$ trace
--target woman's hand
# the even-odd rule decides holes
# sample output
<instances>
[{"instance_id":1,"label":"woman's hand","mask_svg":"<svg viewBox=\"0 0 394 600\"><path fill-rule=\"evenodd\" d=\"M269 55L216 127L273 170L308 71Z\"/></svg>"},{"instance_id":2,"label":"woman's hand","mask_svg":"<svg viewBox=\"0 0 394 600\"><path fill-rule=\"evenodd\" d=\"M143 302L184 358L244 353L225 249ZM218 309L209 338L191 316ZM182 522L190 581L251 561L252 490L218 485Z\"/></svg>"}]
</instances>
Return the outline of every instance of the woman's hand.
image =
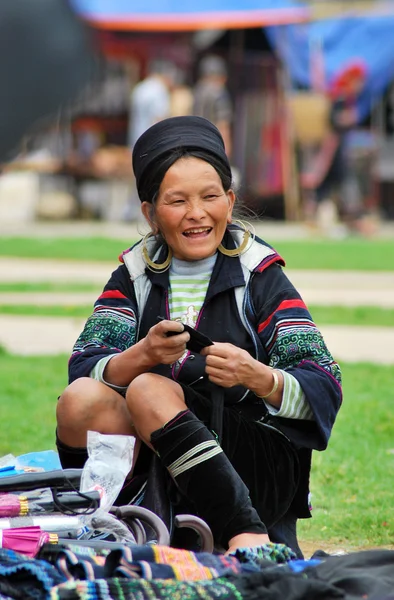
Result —
<instances>
[{"instance_id":1,"label":"woman's hand","mask_svg":"<svg viewBox=\"0 0 394 600\"><path fill-rule=\"evenodd\" d=\"M226 388L230 388L240 384L249 388L249 383L256 378L256 367L260 365L248 352L229 343L216 343L203 349L201 354L206 356L206 372L211 382Z\"/></svg>"},{"instance_id":2,"label":"woman's hand","mask_svg":"<svg viewBox=\"0 0 394 600\"><path fill-rule=\"evenodd\" d=\"M145 338L141 342L141 349L145 356L146 362L154 366L158 364L172 364L182 356L186 349L186 344L190 338L189 333L183 331L183 325L179 322L167 320L162 320L157 324L150 328ZM170 332L176 333L171 335L168 335Z\"/></svg>"},{"instance_id":3,"label":"woman's hand","mask_svg":"<svg viewBox=\"0 0 394 600\"><path fill-rule=\"evenodd\" d=\"M248 352L229 343L215 343L205 348L200 353L206 357L206 372L211 382L216 384L225 388L230 388L238 385L242 385L256 394L260 397L264 397L265 394L270 395L269 402L277 408L280 408L282 399L283 387L283 378L280 374L278 381L278 385L275 392L271 393L274 383L273 372L271 368L253 358Z\"/></svg>"}]
</instances>

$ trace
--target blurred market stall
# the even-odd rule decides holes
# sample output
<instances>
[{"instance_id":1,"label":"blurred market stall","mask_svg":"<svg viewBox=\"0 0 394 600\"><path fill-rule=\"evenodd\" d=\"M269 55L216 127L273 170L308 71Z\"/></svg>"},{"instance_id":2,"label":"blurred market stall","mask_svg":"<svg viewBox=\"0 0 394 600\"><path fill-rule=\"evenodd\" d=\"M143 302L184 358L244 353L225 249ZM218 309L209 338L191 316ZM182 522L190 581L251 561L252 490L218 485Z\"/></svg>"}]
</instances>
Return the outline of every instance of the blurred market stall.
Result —
<instances>
[{"instance_id":1,"label":"blurred market stall","mask_svg":"<svg viewBox=\"0 0 394 600\"><path fill-rule=\"evenodd\" d=\"M392 33L394 22L394 2L314 2L311 22L302 25L290 24L283 27L271 27L266 30L270 42L286 66L291 84L290 102L295 122L297 141L306 149L304 156L311 152L316 144L323 143L333 125L333 113L342 101L342 108L352 109L354 114L353 123L340 132L348 160L348 170L341 185L341 194L347 205L358 203L381 212L382 216L392 218L394 207L387 195L387 181L394 182L394 169L388 165L393 158L393 135L390 120L394 74L394 39ZM333 12L334 8L341 5L342 13ZM324 4L326 12L322 10Z\"/></svg>"},{"instance_id":2,"label":"blurred market stall","mask_svg":"<svg viewBox=\"0 0 394 600\"><path fill-rule=\"evenodd\" d=\"M234 140L232 162L240 176L242 198L259 212L271 207L273 216L296 219L298 202L296 182L292 169L292 150L284 94L282 65L267 42L263 30L267 26L304 22L309 19L310 9L292 0L202 0L197 7L175 0L163 4L157 0L131 2L127 0L72 0L71 4L91 30L101 57L97 66L97 76L71 108L67 107L61 113L58 124L37 145L37 136L30 150L40 150L30 154L30 163L37 170L37 158L43 158L41 165L41 178L47 200L43 203L41 194L41 214L51 216L59 181L64 182L64 194L70 193L77 201L75 216L93 215L99 218L121 220L131 177L130 154L127 137L130 89L145 76L149 63L158 57L172 61L179 70L185 86L192 86L196 78L196 64L207 52L214 52L224 58L228 67L228 85L234 106L233 136ZM61 164L55 168L41 149L51 147ZM57 175L56 180L42 174L49 171ZM26 160L11 166L26 168Z\"/></svg>"}]
</instances>

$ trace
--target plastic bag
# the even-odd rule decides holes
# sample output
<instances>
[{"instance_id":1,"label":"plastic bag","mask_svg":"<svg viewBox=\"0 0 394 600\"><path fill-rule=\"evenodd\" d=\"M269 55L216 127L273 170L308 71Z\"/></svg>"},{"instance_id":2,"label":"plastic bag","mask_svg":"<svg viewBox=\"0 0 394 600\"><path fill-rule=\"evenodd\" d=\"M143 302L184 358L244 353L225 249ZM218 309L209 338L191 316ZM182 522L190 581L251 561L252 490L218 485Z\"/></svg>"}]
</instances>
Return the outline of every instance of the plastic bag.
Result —
<instances>
[{"instance_id":1,"label":"plastic bag","mask_svg":"<svg viewBox=\"0 0 394 600\"><path fill-rule=\"evenodd\" d=\"M80 491L84 492L96 490L100 493L100 506L94 515L109 511L122 488L126 477L131 469L135 442L135 438L131 436L102 434L92 431L88 431L87 446L88 455L89 457L83 469L80 486Z\"/></svg>"}]
</instances>

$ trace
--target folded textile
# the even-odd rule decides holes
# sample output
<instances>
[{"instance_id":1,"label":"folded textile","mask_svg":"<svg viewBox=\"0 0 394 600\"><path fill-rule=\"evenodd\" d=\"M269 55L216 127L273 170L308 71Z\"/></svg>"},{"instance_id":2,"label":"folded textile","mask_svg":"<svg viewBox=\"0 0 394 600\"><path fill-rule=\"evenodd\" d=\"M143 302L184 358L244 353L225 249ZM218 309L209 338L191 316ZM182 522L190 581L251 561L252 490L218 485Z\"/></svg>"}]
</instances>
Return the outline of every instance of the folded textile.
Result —
<instances>
[{"instance_id":1,"label":"folded textile","mask_svg":"<svg viewBox=\"0 0 394 600\"><path fill-rule=\"evenodd\" d=\"M117 578L102 580L90 581L68 582L55 587L51 593L51 600L125 600L167 600L171 598L175 600L308 600L335 600L345 597L342 591L329 583L315 579L308 580L300 573L293 573L285 566L268 567L265 571L212 580L193 582L183 582L171 580L156 580L148 581L143 579L135 580Z\"/></svg>"},{"instance_id":2,"label":"folded textile","mask_svg":"<svg viewBox=\"0 0 394 600\"><path fill-rule=\"evenodd\" d=\"M24 600L41 600L49 598L51 588L62 582L66 579L54 566L43 560L38 560L29 558L11 550L4 549L0 549L0 594L13 598L20 598Z\"/></svg>"},{"instance_id":3,"label":"folded textile","mask_svg":"<svg viewBox=\"0 0 394 600\"><path fill-rule=\"evenodd\" d=\"M193 581L210 580L225 576L236 575L260 570L257 566L245 560L242 564L235 556L214 555L209 553L195 553L190 551L164 546L155 545L135 546L124 546L120 549L96 551L92 548L62 545L52 545L46 544L40 553L40 557L48 561L53 565L69 580L74 579L92 580L100 578L108 578L119 577L131 579L173 579L181 581Z\"/></svg>"},{"instance_id":4,"label":"folded textile","mask_svg":"<svg viewBox=\"0 0 394 600\"><path fill-rule=\"evenodd\" d=\"M185 582L169 580L156 580L148 581L143 579L135 580L116 578L103 580L70 582L54 587L51 593L51 600L122 600L126 598L142 600L167 600L171 598L179 600L227 600L242 600L236 586L223 578L216 580L193 582Z\"/></svg>"},{"instance_id":5,"label":"folded textile","mask_svg":"<svg viewBox=\"0 0 394 600\"><path fill-rule=\"evenodd\" d=\"M68 548L58 548L58 553L46 551L54 565L45 560L29 559L10 550L0 550L0 600L127 600L227 600L338 600L389 599L394 589L394 552L387 550L372 550L340 556L328 556L319 561L298 561L298 567L295 572L292 565L297 565L297 561L279 564L262 559L259 567L251 562L241 563L235 557L192 552L165 547L147 545L127 548L126 552L115 550L98 552L82 546L80 554L70 552ZM169 568L167 579L155 578L155 566L165 569ZM79 574L92 579L73 579ZM65 571L61 572L62 560ZM189 580L181 581L182 576Z\"/></svg>"}]
</instances>

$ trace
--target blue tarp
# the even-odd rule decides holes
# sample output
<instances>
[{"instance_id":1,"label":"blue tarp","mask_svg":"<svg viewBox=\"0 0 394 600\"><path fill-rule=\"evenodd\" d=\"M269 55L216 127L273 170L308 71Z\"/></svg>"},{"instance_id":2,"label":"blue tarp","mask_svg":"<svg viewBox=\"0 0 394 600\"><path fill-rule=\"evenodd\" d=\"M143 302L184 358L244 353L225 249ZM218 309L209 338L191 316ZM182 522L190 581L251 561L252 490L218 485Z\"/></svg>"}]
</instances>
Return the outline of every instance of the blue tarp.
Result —
<instances>
[{"instance_id":1,"label":"blue tarp","mask_svg":"<svg viewBox=\"0 0 394 600\"><path fill-rule=\"evenodd\" d=\"M216 28L228 29L282 24L286 23L303 22L310 17L310 9L295 0L198 0L198 2L187 2L183 0L71 0L71 4L81 16L98 26L109 29L147 30L166 31L186 29L190 30Z\"/></svg>"},{"instance_id":2,"label":"blue tarp","mask_svg":"<svg viewBox=\"0 0 394 600\"><path fill-rule=\"evenodd\" d=\"M271 27L267 29L268 38L279 55L287 66L291 79L295 85L309 88L311 84L311 53L321 46L326 81L328 85L340 71L355 60L363 60L367 70L367 81L359 100L359 110L361 119L368 115L372 105L381 95L394 78L394 16L383 17L371 16L367 17L352 17L315 22L301 25L290 25L282 27Z\"/></svg>"}]
</instances>

